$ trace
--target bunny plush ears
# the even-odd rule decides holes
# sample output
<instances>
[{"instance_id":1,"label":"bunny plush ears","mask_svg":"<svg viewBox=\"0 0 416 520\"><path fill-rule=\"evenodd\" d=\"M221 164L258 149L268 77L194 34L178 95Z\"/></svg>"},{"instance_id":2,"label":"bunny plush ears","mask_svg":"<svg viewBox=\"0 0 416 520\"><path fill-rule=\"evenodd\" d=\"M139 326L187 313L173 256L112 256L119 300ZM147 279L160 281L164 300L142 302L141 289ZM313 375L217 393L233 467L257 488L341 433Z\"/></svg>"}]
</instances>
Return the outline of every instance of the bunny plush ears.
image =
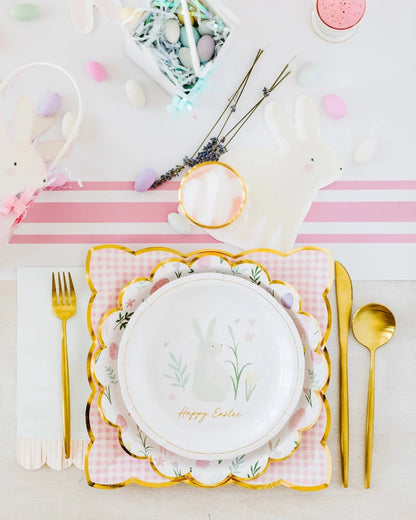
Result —
<instances>
[{"instance_id":1,"label":"bunny plush ears","mask_svg":"<svg viewBox=\"0 0 416 520\"><path fill-rule=\"evenodd\" d=\"M119 13L122 7L121 3L117 0L68 0L71 19L76 29L82 33L88 33L92 31L94 26L94 6L110 21L115 22L118 20Z\"/></svg>"}]
</instances>

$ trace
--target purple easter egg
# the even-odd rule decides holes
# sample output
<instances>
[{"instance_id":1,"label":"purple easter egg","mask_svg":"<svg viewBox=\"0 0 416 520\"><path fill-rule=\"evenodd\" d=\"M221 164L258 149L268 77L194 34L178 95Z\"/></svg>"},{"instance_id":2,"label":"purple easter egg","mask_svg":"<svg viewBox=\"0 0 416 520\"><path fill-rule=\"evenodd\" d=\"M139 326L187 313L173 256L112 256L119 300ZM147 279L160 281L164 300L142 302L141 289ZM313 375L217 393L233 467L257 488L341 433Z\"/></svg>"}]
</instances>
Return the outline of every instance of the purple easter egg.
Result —
<instances>
[{"instance_id":1,"label":"purple easter egg","mask_svg":"<svg viewBox=\"0 0 416 520\"><path fill-rule=\"evenodd\" d=\"M39 115L45 117L49 117L54 115L58 109L60 105L61 101L61 95L57 92L53 92L44 97L39 109Z\"/></svg>"},{"instance_id":2,"label":"purple easter egg","mask_svg":"<svg viewBox=\"0 0 416 520\"><path fill-rule=\"evenodd\" d=\"M215 50L215 42L211 35L204 35L199 39L197 46L197 51L200 59L202 63L204 63L210 60L214 54Z\"/></svg>"},{"instance_id":3,"label":"purple easter egg","mask_svg":"<svg viewBox=\"0 0 416 520\"><path fill-rule=\"evenodd\" d=\"M135 191L140 192L147 191L150 187L155 181L157 176L156 171L152 168L147 168L139 172L136 178L134 186Z\"/></svg>"},{"instance_id":4,"label":"purple easter egg","mask_svg":"<svg viewBox=\"0 0 416 520\"><path fill-rule=\"evenodd\" d=\"M291 309L293 306L294 301L293 294L291 293L287 293L281 298L281 302L284 307L288 309Z\"/></svg>"}]
</instances>

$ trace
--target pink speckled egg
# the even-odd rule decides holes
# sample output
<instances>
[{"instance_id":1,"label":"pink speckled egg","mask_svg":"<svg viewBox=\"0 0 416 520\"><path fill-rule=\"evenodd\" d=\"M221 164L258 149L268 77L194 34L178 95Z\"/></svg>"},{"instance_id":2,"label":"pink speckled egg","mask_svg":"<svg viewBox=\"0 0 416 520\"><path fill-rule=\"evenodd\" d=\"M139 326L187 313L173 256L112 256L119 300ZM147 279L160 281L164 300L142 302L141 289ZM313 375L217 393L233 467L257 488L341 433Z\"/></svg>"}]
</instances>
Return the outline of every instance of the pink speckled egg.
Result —
<instances>
[{"instance_id":1,"label":"pink speckled egg","mask_svg":"<svg viewBox=\"0 0 416 520\"><path fill-rule=\"evenodd\" d=\"M331 117L336 119L340 119L346 116L347 108L345 101L337 95L330 94L332 95L327 95L322 98L322 105L327 114Z\"/></svg>"}]
</instances>

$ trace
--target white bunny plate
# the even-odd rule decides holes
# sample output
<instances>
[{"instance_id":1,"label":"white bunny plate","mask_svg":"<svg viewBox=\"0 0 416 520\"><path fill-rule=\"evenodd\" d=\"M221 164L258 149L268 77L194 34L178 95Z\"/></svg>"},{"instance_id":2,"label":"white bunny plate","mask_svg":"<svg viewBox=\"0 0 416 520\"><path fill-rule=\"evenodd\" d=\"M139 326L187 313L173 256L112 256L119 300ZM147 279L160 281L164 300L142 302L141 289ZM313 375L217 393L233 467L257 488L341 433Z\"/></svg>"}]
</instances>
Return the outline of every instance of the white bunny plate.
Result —
<instances>
[{"instance_id":1,"label":"white bunny plate","mask_svg":"<svg viewBox=\"0 0 416 520\"><path fill-rule=\"evenodd\" d=\"M237 276L218 273L198 273L191 277L180 278L158 289L137 309L128 324L121 340L118 361L118 373L123 399L130 414L142 430L165 448L185 457L210 460L236 457L262 446L278 433L287 422L298 402L304 378L304 359L302 342L294 323L285 309L266 291L258 285ZM255 383L245 376L251 372L255 375Z\"/></svg>"},{"instance_id":2,"label":"white bunny plate","mask_svg":"<svg viewBox=\"0 0 416 520\"><path fill-rule=\"evenodd\" d=\"M315 351L320 343L321 336L319 327L314 319L300 311L300 301L297 293L290 285L279 282L270 282L267 272L256 263L249 261L241 261L232 263L220 254L206 254L190 264L179 259L169 261L155 267L150 279L133 280L120 294L120 306L106 315L101 323L100 330L101 340L107 347L100 351L93 365L93 373L102 388L99 400L99 408L104 419L113 426L118 427L120 443L132 456L149 458L153 468L162 475L169 478L176 478L188 474L197 485L209 486L216 485L231 476L242 480L259 476L267 467L270 459L282 459L288 457L298 447L301 440L301 431L312 426L320 414L322 403L322 399L319 392L327 378L328 368L324 358ZM291 417L281 432L260 448L247 454L222 460L210 461L179 456L156 443L139 428L129 414L122 399L118 380L117 365L119 344L126 326L134 311L154 291L172 280L206 271L229 273L245 278L269 291L291 313L303 342L305 353L305 374L303 384L303 392ZM256 385L257 374L250 369L246 374L244 385Z\"/></svg>"}]
</instances>

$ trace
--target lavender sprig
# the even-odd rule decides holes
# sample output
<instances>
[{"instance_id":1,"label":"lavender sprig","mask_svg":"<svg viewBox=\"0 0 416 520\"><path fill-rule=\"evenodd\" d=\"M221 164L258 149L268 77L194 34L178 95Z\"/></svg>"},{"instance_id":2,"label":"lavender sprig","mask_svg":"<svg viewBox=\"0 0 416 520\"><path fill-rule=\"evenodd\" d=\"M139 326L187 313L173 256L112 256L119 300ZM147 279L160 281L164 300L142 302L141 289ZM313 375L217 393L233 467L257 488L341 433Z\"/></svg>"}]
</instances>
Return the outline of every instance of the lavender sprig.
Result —
<instances>
[{"instance_id":1,"label":"lavender sprig","mask_svg":"<svg viewBox=\"0 0 416 520\"><path fill-rule=\"evenodd\" d=\"M236 124L223 135L222 134L231 116L236 112L236 108L255 65L263 52L260 48L248 72L233 95L229 99L225 108L209 131L191 157L185 156L182 163L172 168L158 178L150 187L154 189L166 182L177 176L186 168L191 168L196 165L204 162L213 161L218 161L222 154L227 151L227 147L248 120L262 103L270 94L290 73L288 69L290 62L285 66L273 83L269 88L264 87L262 91L262 97L240 119ZM211 137L212 133L225 116L225 119L216 137Z\"/></svg>"}]
</instances>

